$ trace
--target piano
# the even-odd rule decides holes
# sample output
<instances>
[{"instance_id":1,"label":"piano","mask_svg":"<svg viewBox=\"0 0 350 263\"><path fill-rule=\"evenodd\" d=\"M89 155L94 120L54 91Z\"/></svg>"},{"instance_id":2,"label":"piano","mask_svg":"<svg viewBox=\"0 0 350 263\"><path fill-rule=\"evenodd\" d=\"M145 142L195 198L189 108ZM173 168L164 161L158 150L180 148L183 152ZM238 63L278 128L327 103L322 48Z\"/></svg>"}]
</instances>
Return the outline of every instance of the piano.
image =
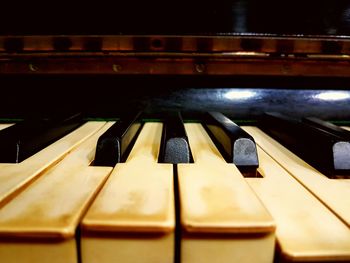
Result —
<instances>
[{"instance_id":1,"label":"piano","mask_svg":"<svg viewBox=\"0 0 350 263\"><path fill-rule=\"evenodd\" d=\"M20 8L14 3L4 3L0 20L0 80L2 98L0 106L0 148L5 149L14 137L14 161L9 162L9 154L1 152L0 173L0 262L70 262L74 263L113 262L177 263L250 262L350 262L350 181L348 176L331 177L298 155L261 127L261 118L267 112L275 112L301 120L307 117L316 117L350 130L350 3L346 1L296 1L290 2L233 0L220 3L189 2L163 3L109 3L101 0L97 5L80 5L66 1L50 6L35 2L22 3ZM227 158L222 140L234 144L231 135L232 123L253 142L259 162L253 177ZM120 125L111 145L122 148L117 164L98 164L97 153L99 138L108 137L113 125ZM213 132L203 115L208 111L224 120L218 135ZM169 161L164 154L164 141L180 135L174 144L176 161ZM61 130L56 122L64 115L63 124L69 114L78 112L82 118ZM140 110L143 114L137 120L137 127L127 124L125 117ZM34 148L40 144L44 146L19 158L23 145ZM189 155L176 160L178 152L184 149ZM346 164L348 139L345 135L345 158L340 160ZM184 122L169 117L180 113ZM328 139L331 131L322 131ZM132 130L130 138L123 135ZM188 147L179 146L183 141Z\"/></svg>"}]
</instances>

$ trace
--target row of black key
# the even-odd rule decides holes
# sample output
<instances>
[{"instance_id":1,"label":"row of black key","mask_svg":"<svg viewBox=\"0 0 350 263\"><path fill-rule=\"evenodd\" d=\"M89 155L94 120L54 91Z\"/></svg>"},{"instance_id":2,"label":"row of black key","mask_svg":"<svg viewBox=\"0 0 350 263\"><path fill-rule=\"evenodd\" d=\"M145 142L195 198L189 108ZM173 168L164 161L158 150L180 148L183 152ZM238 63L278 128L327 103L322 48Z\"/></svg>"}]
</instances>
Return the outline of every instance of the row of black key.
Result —
<instances>
[{"instance_id":1,"label":"row of black key","mask_svg":"<svg viewBox=\"0 0 350 263\"><path fill-rule=\"evenodd\" d=\"M95 166L114 166L121 161L125 161L137 136L141 129L141 122L140 113L128 116L120 119L98 139L94 163ZM192 159L187 136L184 128L183 121L179 113L168 114L164 121L164 126L162 136L162 140L159 158L159 162L164 163L189 163Z\"/></svg>"},{"instance_id":2,"label":"row of black key","mask_svg":"<svg viewBox=\"0 0 350 263\"><path fill-rule=\"evenodd\" d=\"M315 118L296 119L277 113L265 113L258 125L261 129L279 142L309 164L330 178L348 177L350 174L350 132L328 122Z\"/></svg>"},{"instance_id":3,"label":"row of black key","mask_svg":"<svg viewBox=\"0 0 350 263\"><path fill-rule=\"evenodd\" d=\"M0 163L17 163L21 162L50 144L77 128L84 122L81 114L69 115L70 114L47 119L48 118L26 120L22 122L18 123L0 131Z\"/></svg>"},{"instance_id":4,"label":"row of black key","mask_svg":"<svg viewBox=\"0 0 350 263\"><path fill-rule=\"evenodd\" d=\"M259 127L311 165L326 175L332 178L348 176L350 172L350 132L330 123L314 118L305 118L301 120L294 119L277 113L266 113L258 123ZM255 176L259 163L255 141L252 137L233 122L222 114L218 112L211 112L206 114L203 120L203 125L214 142L228 163L233 163L239 168L241 172L247 176ZM161 147L160 151L159 162L176 164L193 162L188 140L181 116L178 114L169 114L164 119L164 124ZM111 135L119 138L122 145L124 137L120 134ZM113 167L117 162L113 162L108 165ZM132 127L131 123L128 127Z\"/></svg>"},{"instance_id":5,"label":"row of black key","mask_svg":"<svg viewBox=\"0 0 350 263\"><path fill-rule=\"evenodd\" d=\"M318 170L330 177L348 176L350 172L350 132L330 123L314 118L295 119L276 113L266 113L258 124L260 128ZM44 120L20 123L0 131L0 163L17 163L22 161L54 141L73 130L83 123L81 115L76 115L53 120ZM203 125L228 163L234 163L245 174L254 174L259 164L256 146L253 138L233 122L222 114L217 112L209 112L203 119ZM142 126L141 119L141 112L133 115L126 116L117 122L99 138L96 150L94 165L101 166L114 166L119 162L124 162ZM193 162L189 143L181 116L178 112L173 114L167 114L163 121L163 131L159 159L160 163L189 163Z\"/></svg>"},{"instance_id":6,"label":"row of black key","mask_svg":"<svg viewBox=\"0 0 350 263\"><path fill-rule=\"evenodd\" d=\"M203 123L209 134L219 148L223 150L222 152L227 162L236 164L241 171L246 174L255 174L258 164L258 158L255 143L253 138L233 122L222 114L217 112L210 112L205 117ZM132 118L124 118L117 122L104 134L99 138L96 151L94 165L113 166L122 160L126 159L127 151L125 149L131 146L141 126L140 124L139 115ZM168 113L163 121L163 130L159 158L159 163L170 163L174 164L183 163L191 163L193 160L188 139L186 133L181 115L178 113Z\"/></svg>"},{"instance_id":7,"label":"row of black key","mask_svg":"<svg viewBox=\"0 0 350 263\"><path fill-rule=\"evenodd\" d=\"M42 149L48 145L76 128L83 123L81 114L71 116L58 118L54 119L40 119L22 122L5 129L0 132L0 163L19 163ZM251 137L232 122L219 113L209 113L205 119L206 126L212 131L213 139L215 140L227 150L225 155L228 161L235 163L239 166L247 166L252 165L254 170L257 166L257 159L254 141ZM94 165L99 166L115 166L115 163L124 162L141 128L141 113L127 115L117 122L100 137L97 144ZM188 163L193 162L188 140L181 116L178 112L171 114L167 114L164 120L164 125L159 160L162 163ZM248 146L254 148L252 153L256 156L250 157L247 155L243 156L243 148L246 143L244 138L248 138L253 141L254 146ZM221 133L225 133L228 139L222 141L218 133L214 131L214 126L221 130ZM225 146L229 144L231 148L229 151Z\"/></svg>"}]
</instances>

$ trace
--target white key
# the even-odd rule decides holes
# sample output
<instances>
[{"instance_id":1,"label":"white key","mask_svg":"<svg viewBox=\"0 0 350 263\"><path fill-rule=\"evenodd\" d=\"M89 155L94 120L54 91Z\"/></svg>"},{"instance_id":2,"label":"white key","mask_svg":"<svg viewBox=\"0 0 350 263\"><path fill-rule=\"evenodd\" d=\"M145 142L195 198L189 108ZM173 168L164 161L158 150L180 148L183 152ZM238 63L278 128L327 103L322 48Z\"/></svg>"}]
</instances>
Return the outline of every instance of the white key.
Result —
<instances>
[{"instance_id":1,"label":"white key","mask_svg":"<svg viewBox=\"0 0 350 263\"><path fill-rule=\"evenodd\" d=\"M13 125L13 123L0 123L0 130L2 130L9 127Z\"/></svg>"},{"instance_id":2,"label":"white key","mask_svg":"<svg viewBox=\"0 0 350 263\"><path fill-rule=\"evenodd\" d=\"M106 123L100 122L90 122L83 125L74 131L55 142L39 152L28 158L20 163L12 164L4 163L0 163L0 206L7 202L40 176L45 170L53 166L58 162L73 149L101 128Z\"/></svg>"},{"instance_id":3,"label":"white key","mask_svg":"<svg viewBox=\"0 0 350 263\"><path fill-rule=\"evenodd\" d=\"M178 166L178 173L180 197L182 237L181 242L181 263L188 263L199 262L203 263L224 262L272 262L274 253L275 237L274 233L275 227L273 219L234 165L226 163L200 124L185 124L195 164L182 164Z\"/></svg>"},{"instance_id":4,"label":"white key","mask_svg":"<svg viewBox=\"0 0 350 263\"><path fill-rule=\"evenodd\" d=\"M276 220L277 226L277 237L281 250L281 259L287 261L308 261L312 262L345 260L350 261L350 228L336 216L332 207L328 208L322 204L318 198L329 201L338 199L338 209L344 208L343 215L349 212L350 203L345 209L344 203L349 201L341 199L347 188L349 197L350 185L343 180L329 178L319 173L257 128L253 127L243 127L254 139L258 145L259 162L260 164L259 171L265 178L250 178L246 179ZM302 185L307 185L312 189L311 193ZM329 197L326 197L327 187Z\"/></svg>"},{"instance_id":5,"label":"white key","mask_svg":"<svg viewBox=\"0 0 350 263\"><path fill-rule=\"evenodd\" d=\"M60 162L55 166L47 170L42 176L0 209L0 256L1 262L11 263L16 262L23 263L27 262L50 263L57 263L61 262L74 263L78 262L77 247L75 236L75 232L80 220L94 197L102 186L112 169L108 167L97 167L89 166L93 160L96 144L99 136L109 128L111 124L102 123L103 127L71 152Z\"/></svg>"},{"instance_id":6,"label":"white key","mask_svg":"<svg viewBox=\"0 0 350 263\"><path fill-rule=\"evenodd\" d=\"M82 222L82 229L81 250L83 263L96 263L118 262L131 263L172 263L174 259L174 239L175 217L173 179L173 170L171 164L157 164L162 128L162 123L146 123L143 128L126 162L117 164L106 184L88 211Z\"/></svg>"},{"instance_id":7,"label":"white key","mask_svg":"<svg viewBox=\"0 0 350 263\"><path fill-rule=\"evenodd\" d=\"M264 150L306 188L316 196L340 218L350 227L350 179L331 179L316 170L276 141L257 128L253 127L245 127L244 129L252 135L256 141L257 144L261 146Z\"/></svg>"}]
</instances>

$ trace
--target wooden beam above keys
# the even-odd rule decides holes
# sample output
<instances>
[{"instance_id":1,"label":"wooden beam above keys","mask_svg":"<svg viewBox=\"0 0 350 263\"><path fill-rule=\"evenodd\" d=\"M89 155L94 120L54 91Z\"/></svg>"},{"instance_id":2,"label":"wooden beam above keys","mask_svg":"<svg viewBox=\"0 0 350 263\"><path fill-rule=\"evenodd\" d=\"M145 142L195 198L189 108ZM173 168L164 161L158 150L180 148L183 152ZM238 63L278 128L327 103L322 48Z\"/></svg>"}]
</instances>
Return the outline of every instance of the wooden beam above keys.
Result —
<instances>
[{"instance_id":1,"label":"wooden beam above keys","mask_svg":"<svg viewBox=\"0 0 350 263\"><path fill-rule=\"evenodd\" d=\"M43 171L44 171L58 162L73 149L101 128L106 122L90 122L85 124L69 134L22 162L17 164L0 164L0 207L12 197L19 193L24 188L28 185L35 179L41 175Z\"/></svg>"},{"instance_id":2,"label":"wooden beam above keys","mask_svg":"<svg viewBox=\"0 0 350 263\"><path fill-rule=\"evenodd\" d=\"M238 261L243 262L252 262L251 251L255 250L254 262L272 262L274 250L274 233L275 227L274 220L248 185L239 171L233 164L227 164L201 125L189 123L185 125L194 159L194 164L178 164L178 173L181 214L181 225L183 232L181 243L181 262L214 262L219 257L222 262Z\"/></svg>"},{"instance_id":3,"label":"wooden beam above keys","mask_svg":"<svg viewBox=\"0 0 350 263\"><path fill-rule=\"evenodd\" d=\"M312 193L334 213L350 227L350 183L349 179L330 179L309 165L300 158L256 127L247 127L249 126L243 128L253 136L258 145L286 170L307 189Z\"/></svg>"},{"instance_id":4,"label":"wooden beam above keys","mask_svg":"<svg viewBox=\"0 0 350 263\"><path fill-rule=\"evenodd\" d=\"M162 129L162 123L145 123L126 162L117 164L110 177L83 219L82 224L82 262L98 262L102 263L118 261L123 262L145 262L149 263L160 262L172 262L174 255L174 239L175 217L173 179L173 171L172 164L161 164L157 163Z\"/></svg>"}]
</instances>

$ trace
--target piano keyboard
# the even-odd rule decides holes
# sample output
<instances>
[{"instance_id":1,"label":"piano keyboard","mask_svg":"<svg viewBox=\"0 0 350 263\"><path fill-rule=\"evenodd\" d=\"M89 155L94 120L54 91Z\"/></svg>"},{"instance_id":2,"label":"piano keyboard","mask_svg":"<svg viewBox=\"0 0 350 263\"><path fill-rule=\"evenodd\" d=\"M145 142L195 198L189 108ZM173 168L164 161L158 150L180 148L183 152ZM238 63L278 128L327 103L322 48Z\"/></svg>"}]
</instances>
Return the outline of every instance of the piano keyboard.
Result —
<instances>
[{"instance_id":1,"label":"piano keyboard","mask_svg":"<svg viewBox=\"0 0 350 263\"><path fill-rule=\"evenodd\" d=\"M256 141L259 160L258 177L243 177L235 165L227 163L201 124L186 122L185 126L194 162L175 166L158 162L163 123L145 123L126 161L113 167L93 166L96 144L99 138L114 122L89 122L19 164L0 164L0 262L83 262L144 262L149 263L192 262L295 262L350 261L350 183L348 179L331 179L321 174L256 127L243 127Z\"/></svg>"}]
</instances>

